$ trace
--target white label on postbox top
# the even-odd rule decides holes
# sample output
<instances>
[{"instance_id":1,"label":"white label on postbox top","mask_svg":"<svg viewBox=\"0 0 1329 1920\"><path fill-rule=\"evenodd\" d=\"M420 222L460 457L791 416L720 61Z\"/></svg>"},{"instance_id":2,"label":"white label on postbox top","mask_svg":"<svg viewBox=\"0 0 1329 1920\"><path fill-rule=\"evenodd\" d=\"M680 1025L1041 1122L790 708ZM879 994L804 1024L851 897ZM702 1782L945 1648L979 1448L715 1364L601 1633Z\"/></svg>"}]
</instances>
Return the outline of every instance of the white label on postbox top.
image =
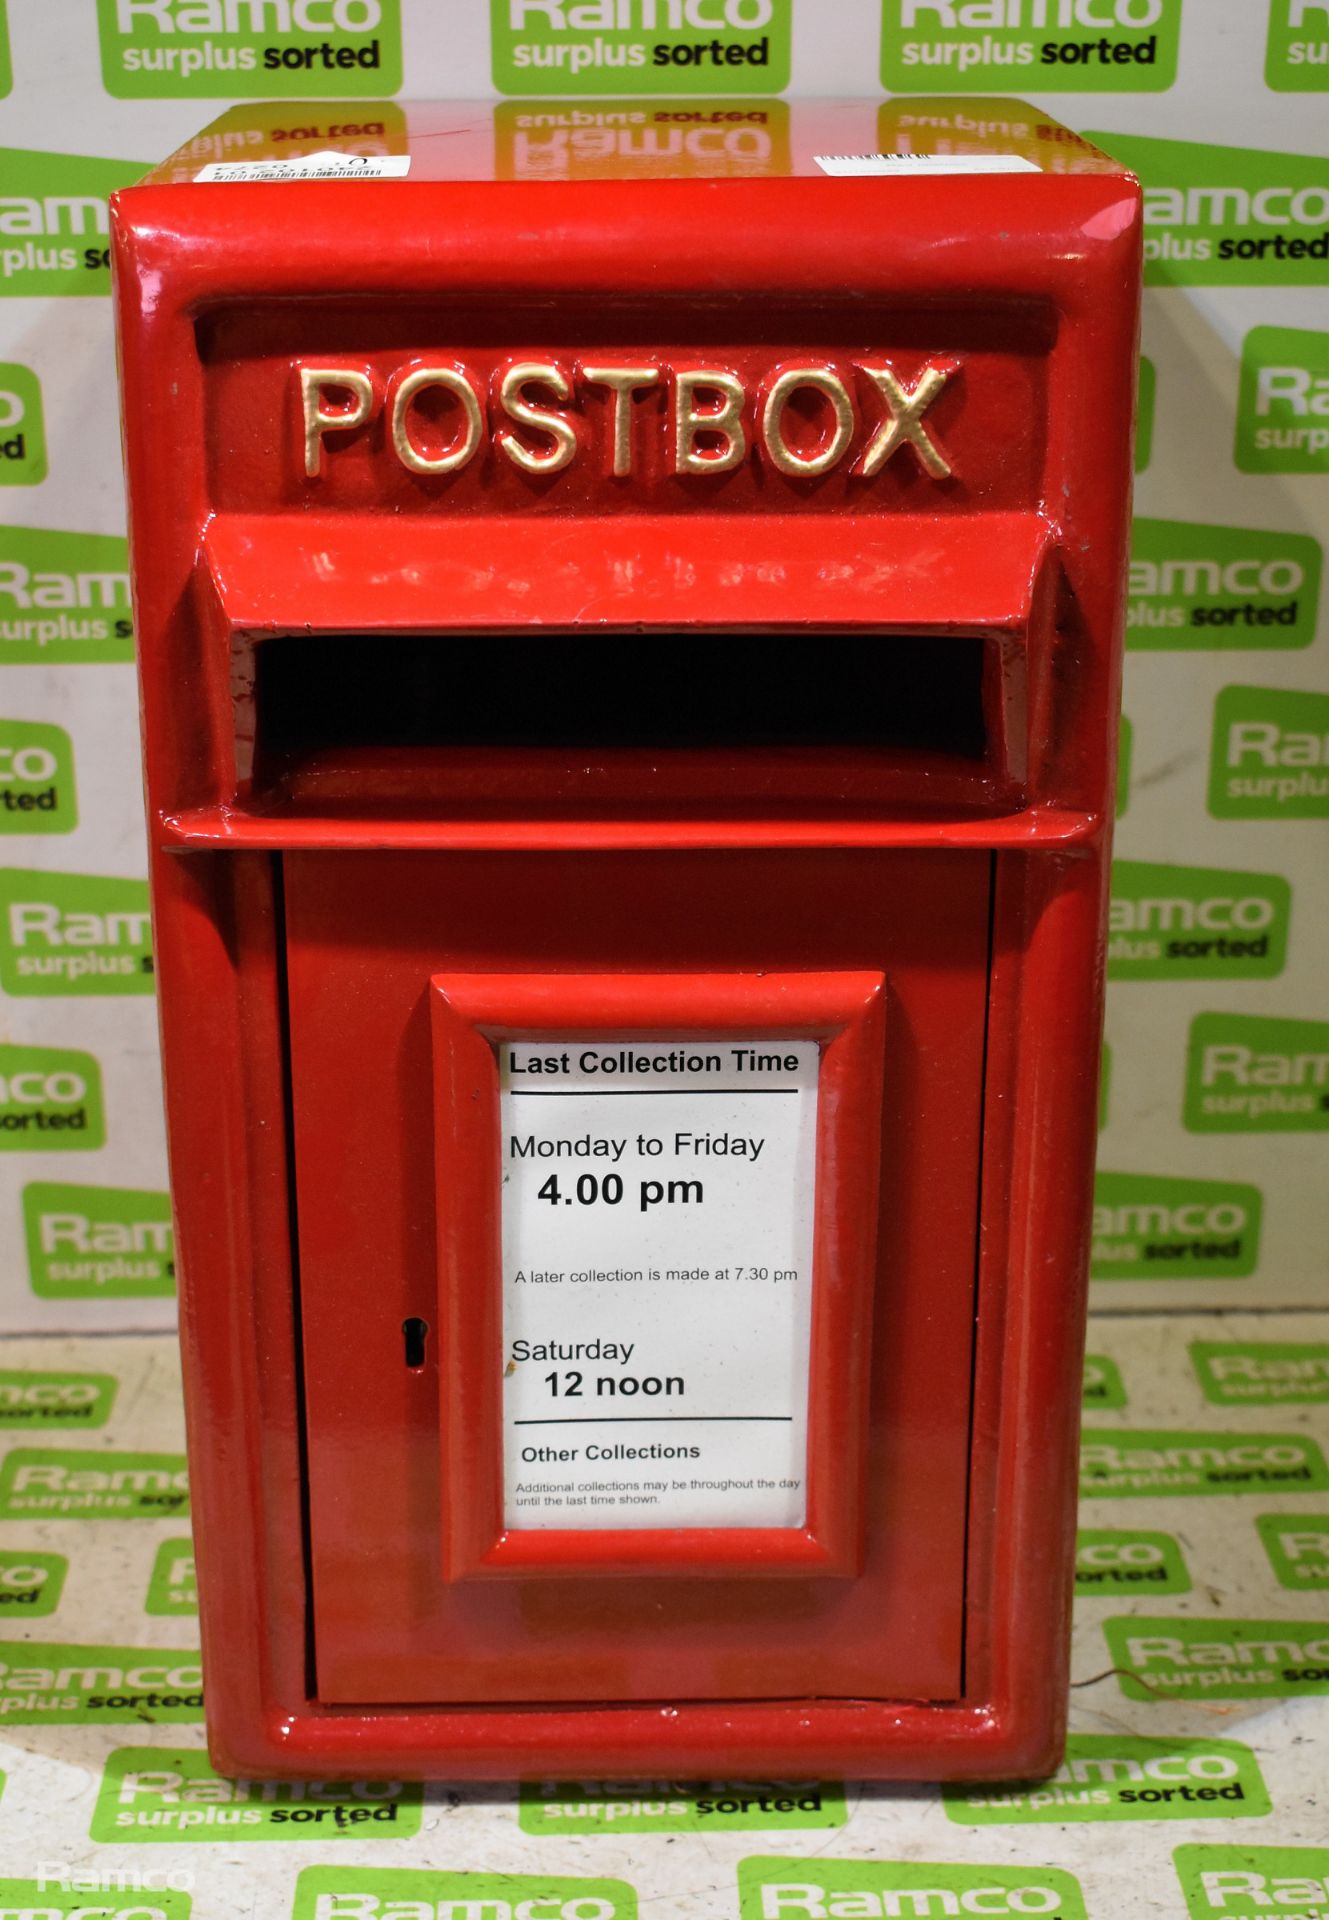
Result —
<instances>
[{"instance_id":1,"label":"white label on postbox top","mask_svg":"<svg viewBox=\"0 0 1329 1920\"><path fill-rule=\"evenodd\" d=\"M506 1527L516 1529L786 1528L806 1521L807 1423L819 1049L816 1041L721 1038L527 1039L500 1045Z\"/></svg>"},{"instance_id":2,"label":"white label on postbox top","mask_svg":"<svg viewBox=\"0 0 1329 1920\"><path fill-rule=\"evenodd\" d=\"M1013 154L954 154L908 153L892 151L814 156L816 164L828 175L839 177L867 176L902 177L913 175L1010 174L1041 171L1036 163L1024 156Z\"/></svg>"},{"instance_id":3,"label":"white label on postbox top","mask_svg":"<svg viewBox=\"0 0 1329 1920\"><path fill-rule=\"evenodd\" d=\"M410 156L369 156L326 150L311 154L258 160L213 162L201 167L194 176L195 184L236 183L283 183L299 181L335 181L358 179L405 178L410 170Z\"/></svg>"}]
</instances>

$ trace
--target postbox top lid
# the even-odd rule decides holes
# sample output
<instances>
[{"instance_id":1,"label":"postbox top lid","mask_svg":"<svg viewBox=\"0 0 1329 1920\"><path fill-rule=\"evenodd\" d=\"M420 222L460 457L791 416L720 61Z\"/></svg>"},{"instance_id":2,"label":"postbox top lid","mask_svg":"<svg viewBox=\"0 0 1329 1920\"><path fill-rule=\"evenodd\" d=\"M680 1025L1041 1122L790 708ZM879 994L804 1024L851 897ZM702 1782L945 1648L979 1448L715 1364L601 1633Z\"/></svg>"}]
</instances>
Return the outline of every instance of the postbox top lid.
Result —
<instances>
[{"instance_id":1,"label":"postbox top lid","mask_svg":"<svg viewBox=\"0 0 1329 1920\"><path fill-rule=\"evenodd\" d=\"M501 182L862 177L891 179L961 175L1125 175L1129 170L1035 107L1010 99L897 98L890 101L670 98L424 102L263 102L232 107L145 177L145 184Z\"/></svg>"}]
</instances>

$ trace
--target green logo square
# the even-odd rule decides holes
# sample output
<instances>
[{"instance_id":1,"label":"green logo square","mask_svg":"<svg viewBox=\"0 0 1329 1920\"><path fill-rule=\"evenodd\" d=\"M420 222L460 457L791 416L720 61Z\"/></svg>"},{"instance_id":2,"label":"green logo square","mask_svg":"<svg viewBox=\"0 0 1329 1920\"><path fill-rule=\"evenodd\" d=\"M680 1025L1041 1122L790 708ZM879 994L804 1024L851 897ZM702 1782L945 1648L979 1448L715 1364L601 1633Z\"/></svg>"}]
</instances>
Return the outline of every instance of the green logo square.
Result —
<instances>
[{"instance_id":1,"label":"green logo square","mask_svg":"<svg viewBox=\"0 0 1329 1920\"><path fill-rule=\"evenodd\" d=\"M1234 453L1236 468L1250 474L1329 474L1329 332L1260 325L1246 334L1242 347Z\"/></svg>"},{"instance_id":2,"label":"green logo square","mask_svg":"<svg viewBox=\"0 0 1329 1920\"><path fill-rule=\"evenodd\" d=\"M196 0L153 0L153 5L133 4L133 0L96 0L103 82L108 93L117 98L372 98L397 91L402 79L400 0L305 0L303 5L228 7Z\"/></svg>"},{"instance_id":3,"label":"green logo square","mask_svg":"<svg viewBox=\"0 0 1329 1920\"><path fill-rule=\"evenodd\" d=\"M298 1875L290 1920L324 1920L331 1914L381 1915L383 1920L423 1920L423 1916L469 1916L476 1920L508 1914L526 1916L547 1915L549 1920L637 1920L636 1891L623 1880L550 1873L520 1874L433 1871L422 1869L331 1865L304 1867ZM363 1838L374 1838L372 1828Z\"/></svg>"},{"instance_id":4,"label":"green logo square","mask_svg":"<svg viewBox=\"0 0 1329 1920\"><path fill-rule=\"evenodd\" d=\"M1095 1177L1091 1276L1096 1280L1246 1278L1257 1270L1263 1206L1261 1191L1247 1184L1103 1171Z\"/></svg>"},{"instance_id":5,"label":"green logo square","mask_svg":"<svg viewBox=\"0 0 1329 1920\"><path fill-rule=\"evenodd\" d=\"M0 986L10 995L56 997L99 995L151 994L155 988L147 882L0 868Z\"/></svg>"},{"instance_id":6,"label":"green logo square","mask_svg":"<svg viewBox=\"0 0 1329 1920\"><path fill-rule=\"evenodd\" d=\"M1306 535L1135 517L1133 526L1127 619L1127 649L1135 651L1295 650L1311 645L1315 637L1322 568L1320 543Z\"/></svg>"},{"instance_id":7,"label":"green logo square","mask_svg":"<svg viewBox=\"0 0 1329 1920\"><path fill-rule=\"evenodd\" d=\"M1304 819L1329 817L1329 694L1238 685L1223 688L1216 699L1211 747L1208 801L1209 813L1219 819Z\"/></svg>"},{"instance_id":8,"label":"green logo square","mask_svg":"<svg viewBox=\"0 0 1329 1920\"><path fill-rule=\"evenodd\" d=\"M1162 1705L1184 1702L1278 1698L1329 1693L1329 1627L1324 1620L1265 1620L1131 1616L1113 1616L1103 1622L1109 1653L1123 1693L1128 1699Z\"/></svg>"},{"instance_id":9,"label":"green logo square","mask_svg":"<svg viewBox=\"0 0 1329 1920\"><path fill-rule=\"evenodd\" d=\"M53 1299L172 1298L176 1291L174 1241L169 1194L160 1192L34 1181L23 1188L23 1209L31 1289L38 1298Z\"/></svg>"},{"instance_id":10,"label":"green logo square","mask_svg":"<svg viewBox=\"0 0 1329 1920\"><path fill-rule=\"evenodd\" d=\"M0 1879L0 1909L15 1916L40 1916L40 1920L88 1920L90 1905L95 1900L97 1914L108 1920L191 1920L191 1898L186 1892L153 1890L149 1896L134 1888L108 1892L108 1883L96 1867L82 1869L70 1862L57 1876L45 1873L40 1880Z\"/></svg>"},{"instance_id":11,"label":"green logo square","mask_svg":"<svg viewBox=\"0 0 1329 1920\"><path fill-rule=\"evenodd\" d=\"M1183 1125L1192 1132L1319 1131L1329 1127L1329 1023L1203 1012L1192 1021L1188 1036Z\"/></svg>"},{"instance_id":12,"label":"green logo square","mask_svg":"<svg viewBox=\"0 0 1329 1920\"><path fill-rule=\"evenodd\" d=\"M22 1520L179 1519L190 1514L186 1462L183 1455L62 1449L12 1448L0 1463L0 1519Z\"/></svg>"},{"instance_id":13,"label":"green logo square","mask_svg":"<svg viewBox=\"0 0 1329 1920\"><path fill-rule=\"evenodd\" d=\"M280 1782L222 1778L199 1750L147 1746L116 1749L106 1761L90 1828L93 1841L115 1844L226 1844L269 1841L358 1842L407 1838L418 1834L422 1819L423 1787L394 1780ZM316 1870L341 1883L337 1868Z\"/></svg>"},{"instance_id":14,"label":"green logo square","mask_svg":"<svg viewBox=\"0 0 1329 1920\"><path fill-rule=\"evenodd\" d=\"M1273 91L1303 92L1329 90L1329 11L1321 0L1267 0L1268 14L1265 71L1266 85Z\"/></svg>"},{"instance_id":15,"label":"green logo square","mask_svg":"<svg viewBox=\"0 0 1329 1920\"><path fill-rule=\"evenodd\" d=\"M1081 1437L1079 1493L1082 1499L1223 1496L1318 1491L1329 1487L1329 1468L1315 1439L1295 1432L1224 1432L1208 1430L1137 1430L1085 1427Z\"/></svg>"},{"instance_id":16,"label":"green logo square","mask_svg":"<svg viewBox=\"0 0 1329 1920\"><path fill-rule=\"evenodd\" d=\"M523 1832L546 1837L585 1834L700 1833L773 1829L821 1829L846 1825L848 1814L842 1785L833 1782L749 1781L735 1783L564 1781L522 1782L519 1791L519 1822Z\"/></svg>"},{"instance_id":17,"label":"green logo square","mask_svg":"<svg viewBox=\"0 0 1329 1920\"><path fill-rule=\"evenodd\" d=\"M0 486L33 486L43 481L47 474L47 453L40 382L30 368L18 363L0 362Z\"/></svg>"},{"instance_id":18,"label":"green logo square","mask_svg":"<svg viewBox=\"0 0 1329 1920\"><path fill-rule=\"evenodd\" d=\"M1110 979L1173 980L1220 978L1269 978L1281 973L1285 964L1291 893L1287 881L1276 875L1118 860L1113 864L1107 972Z\"/></svg>"},{"instance_id":19,"label":"green logo square","mask_svg":"<svg viewBox=\"0 0 1329 1920\"><path fill-rule=\"evenodd\" d=\"M115 1377L106 1373L86 1374L0 1369L0 1430L68 1427L97 1428L107 1424L118 1387Z\"/></svg>"},{"instance_id":20,"label":"green logo square","mask_svg":"<svg viewBox=\"0 0 1329 1920\"><path fill-rule=\"evenodd\" d=\"M1329 1514L1282 1513L1257 1516L1257 1530L1279 1585L1291 1590L1329 1590Z\"/></svg>"},{"instance_id":21,"label":"green logo square","mask_svg":"<svg viewBox=\"0 0 1329 1920\"><path fill-rule=\"evenodd\" d=\"M52 1644L43 1640L0 1641L0 1709L7 1725L73 1725L151 1721L170 1723L196 1722L202 1719L201 1670L197 1651L94 1645Z\"/></svg>"},{"instance_id":22,"label":"green logo square","mask_svg":"<svg viewBox=\"0 0 1329 1920\"><path fill-rule=\"evenodd\" d=\"M1139 1820L1245 1818L1270 1814L1272 1804L1254 1752L1240 1742L1212 1739L1152 1738L1111 1733L1068 1736L1065 1762L1051 1779L1038 1785L942 1789L946 1817L961 1825L998 1825Z\"/></svg>"},{"instance_id":23,"label":"green logo square","mask_svg":"<svg viewBox=\"0 0 1329 1920\"><path fill-rule=\"evenodd\" d=\"M0 1045L0 1151L89 1151L103 1146L106 1136L101 1070L91 1053L71 1049Z\"/></svg>"},{"instance_id":24,"label":"green logo square","mask_svg":"<svg viewBox=\"0 0 1329 1920\"><path fill-rule=\"evenodd\" d=\"M1323 285L1329 252L1329 161L1274 151L1214 145L1088 130L1085 137L1128 166L1143 182L1145 285Z\"/></svg>"},{"instance_id":25,"label":"green logo square","mask_svg":"<svg viewBox=\"0 0 1329 1920\"><path fill-rule=\"evenodd\" d=\"M1034 0L883 0L881 81L892 92L1047 94L1059 92L1156 92L1172 87L1176 77L1182 0L1106 0L1089 27L1076 20L1070 7L1054 9Z\"/></svg>"},{"instance_id":26,"label":"green logo square","mask_svg":"<svg viewBox=\"0 0 1329 1920\"><path fill-rule=\"evenodd\" d=\"M1206 1401L1216 1406L1329 1403L1329 1344L1217 1341L1190 1342L1190 1357Z\"/></svg>"},{"instance_id":27,"label":"green logo square","mask_svg":"<svg viewBox=\"0 0 1329 1920\"><path fill-rule=\"evenodd\" d=\"M1085 1409L1119 1409L1127 1406L1127 1396L1120 1371L1116 1363L1109 1356L1089 1354L1085 1358L1083 1381L1082 1404Z\"/></svg>"},{"instance_id":28,"label":"green logo square","mask_svg":"<svg viewBox=\"0 0 1329 1920\"><path fill-rule=\"evenodd\" d=\"M670 0L663 7L654 0L490 0L493 80L497 91L513 95L602 95L609 94L760 95L780 92L790 82L792 0Z\"/></svg>"},{"instance_id":29,"label":"green logo square","mask_svg":"<svg viewBox=\"0 0 1329 1920\"><path fill-rule=\"evenodd\" d=\"M110 193L139 179L146 167L132 163L32 150L0 149L0 177L6 182L5 209L0 246L0 296L29 297L104 295L110 291L109 219L107 201Z\"/></svg>"},{"instance_id":30,"label":"green logo square","mask_svg":"<svg viewBox=\"0 0 1329 1920\"><path fill-rule=\"evenodd\" d=\"M52 1615L57 1609L68 1570L68 1561L64 1555L54 1553L14 1551L0 1551L0 1621L10 1616L20 1621Z\"/></svg>"},{"instance_id":31,"label":"green logo square","mask_svg":"<svg viewBox=\"0 0 1329 1920\"><path fill-rule=\"evenodd\" d=\"M1329 1848L1189 1845L1175 1848L1173 1859L1191 1920L1265 1920L1272 1912L1310 1920L1323 1911L1329 1877Z\"/></svg>"},{"instance_id":32,"label":"green logo square","mask_svg":"<svg viewBox=\"0 0 1329 1920\"><path fill-rule=\"evenodd\" d=\"M66 730L52 723L0 719L0 834L68 833L78 825L72 742Z\"/></svg>"},{"instance_id":33,"label":"green logo square","mask_svg":"<svg viewBox=\"0 0 1329 1920\"><path fill-rule=\"evenodd\" d=\"M126 542L124 538L0 525L0 665L129 662L135 656Z\"/></svg>"},{"instance_id":34,"label":"green logo square","mask_svg":"<svg viewBox=\"0 0 1329 1920\"><path fill-rule=\"evenodd\" d=\"M166 1539L159 1546L151 1573L144 1609L150 1615L194 1617L198 1612L198 1600L196 1568L192 1538Z\"/></svg>"},{"instance_id":35,"label":"green logo square","mask_svg":"<svg viewBox=\"0 0 1329 1920\"><path fill-rule=\"evenodd\" d=\"M1123 1594L1151 1596L1189 1592L1193 1586L1178 1542L1170 1534L1153 1531L1113 1529L1081 1529L1077 1535L1075 1570L1075 1593L1081 1597L1117 1598Z\"/></svg>"},{"instance_id":36,"label":"green logo square","mask_svg":"<svg viewBox=\"0 0 1329 1920\"><path fill-rule=\"evenodd\" d=\"M1112 1072L1112 1051L1110 1045L1105 1040L1101 1049L1098 1094L1097 1128L1100 1133L1108 1125Z\"/></svg>"},{"instance_id":37,"label":"green logo square","mask_svg":"<svg viewBox=\"0 0 1329 1920\"><path fill-rule=\"evenodd\" d=\"M1083 1892L1077 1879L1062 1870L1042 1866L980 1865L872 1859L841 1860L816 1854L799 1858L755 1857L738 1862L740 1920L769 1920L773 1914L788 1920L826 1920L827 1916L933 1915L980 1912L997 1920L1013 1920L1036 1913L1048 1920L1084 1920Z\"/></svg>"},{"instance_id":38,"label":"green logo square","mask_svg":"<svg viewBox=\"0 0 1329 1920\"><path fill-rule=\"evenodd\" d=\"M1142 357L1139 362L1134 460L1134 473L1139 474L1146 470L1151 463L1156 401L1157 378L1154 363L1147 357Z\"/></svg>"}]
</instances>

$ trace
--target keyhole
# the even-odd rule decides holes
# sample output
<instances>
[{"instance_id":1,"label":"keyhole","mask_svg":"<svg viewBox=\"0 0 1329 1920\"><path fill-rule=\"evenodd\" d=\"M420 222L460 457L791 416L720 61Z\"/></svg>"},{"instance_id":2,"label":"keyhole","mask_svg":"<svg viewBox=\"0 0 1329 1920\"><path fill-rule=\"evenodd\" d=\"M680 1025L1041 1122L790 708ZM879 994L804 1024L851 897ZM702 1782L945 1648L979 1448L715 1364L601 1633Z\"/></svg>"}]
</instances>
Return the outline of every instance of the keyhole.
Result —
<instances>
[{"instance_id":1,"label":"keyhole","mask_svg":"<svg viewBox=\"0 0 1329 1920\"><path fill-rule=\"evenodd\" d=\"M402 1327L404 1342L405 1364L409 1369L420 1369L425 1363L425 1345L428 1332L428 1324L424 1319L413 1316L404 1320Z\"/></svg>"}]
</instances>

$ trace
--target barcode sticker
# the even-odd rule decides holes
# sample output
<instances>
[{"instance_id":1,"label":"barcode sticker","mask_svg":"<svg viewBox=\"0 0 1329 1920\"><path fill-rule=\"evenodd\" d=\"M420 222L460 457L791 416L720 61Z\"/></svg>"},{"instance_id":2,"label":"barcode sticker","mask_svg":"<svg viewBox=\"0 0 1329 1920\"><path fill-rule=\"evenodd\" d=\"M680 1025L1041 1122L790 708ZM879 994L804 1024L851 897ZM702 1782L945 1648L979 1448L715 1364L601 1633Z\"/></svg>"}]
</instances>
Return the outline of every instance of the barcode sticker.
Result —
<instances>
[{"instance_id":1,"label":"barcode sticker","mask_svg":"<svg viewBox=\"0 0 1329 1920\"><path fill-rule=\"evenodd\" d=\"M366 156L327 150L307 155L273 159L208 163L195 174L195 183L283 183L295 181L403 178L410 172L410 156Z\"/></svg>"},{"instance_id":2,"label":"barcode sticker","mask_svg":"<svg viewBox=\"0 0 1329 1920\"><path fill-rule=\"evenodd\" d=\"M834 176L878 175L885 176L961 174L1009 174L1041 171L1037 165L1026 157L1014 154L941 154L877 152L873 153L816 155L814 160L824 173Z\"/></svg>"}]
</instances>

